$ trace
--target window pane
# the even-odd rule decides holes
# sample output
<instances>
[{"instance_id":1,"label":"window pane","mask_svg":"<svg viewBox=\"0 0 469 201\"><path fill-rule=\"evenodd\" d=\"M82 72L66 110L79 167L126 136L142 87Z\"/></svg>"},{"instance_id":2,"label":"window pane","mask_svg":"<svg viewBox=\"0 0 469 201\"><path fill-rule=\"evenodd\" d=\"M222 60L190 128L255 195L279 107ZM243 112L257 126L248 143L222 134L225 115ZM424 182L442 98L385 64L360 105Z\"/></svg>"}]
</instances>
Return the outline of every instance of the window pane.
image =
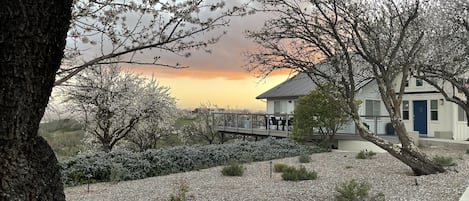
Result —
<instances>
[{"instance_id":1,"label":"window pane","mask_svg":"<svg viewBox=\"0 0 469 201\"><path fill-rule=\"evenodd\" d=\"M403 107L403 111L408 111L409 109L409 101L403 101L402 106Z\"/></svg>"},{"instance_id":2,"label":"window pane","mask_svg":"<svg viewBox=\"0 0 469 201\"><path fill-rule=\"evenodd\" d=\"M423 80L419 79L416 79L416 86L423 86Z\"/></svg>"},{"instance_id":3,"label":"window pane","mask_svg":"<svg viewBox=\"0 0 469 201\"><path fill-rule=\"evenodd\" d=\"M405 120L409 120L409 111L403 111L403 119Z\"/></svg>"},{"instance_id":4,"label":"window pane","mask_svg":"<svg viewBox=\"0 0 469 201\"><path fill-rule=\"evenodd\" d=\"M365 103L365 115L368 116L372 116L373 114L373 101L371 100L366 100ZM366 117L366 119L370 119L373 117Z\"/></svg>"},{"instance_id":5,"label":"window pane","mask_svg":"<svg viewBox=\"0 0 469 201\"><path fill-rule=\"evenodd\" d=\"M436 111L431 111L431 120L438 120L438 112Z\"/></svg>"},{"instance_id":6,"label":"window pane","mask_svg":"<svg viewBox=\"0 0 469 201\"><path fill-rule=\"evenodd\" d=\"M458 107L458 121L467 121L465 114L465 111L460 107Z\"/></svg>"},{"instance_id":7,"label":"window pane","mask_svg":"<svg viewBox=\"0 0 469 201\"><path fill-rule=\"evenodd\" d=\"M437 100L431 100L431 110L437 110L438 108L438 104Z\"/></svg>"},{"instance_id":8,"label":"window pane","mask_svg":"<svg viewBox=\"0 0 469 201\"><path fill-rule=\"evenodd\" d=\"M280 113L281 109L281 106L280 103L281 105L280 101L274 101L274 113Z\"/></svg>"},{"instance_id":9,"label":"window pane","mask_svg":"<svg viewBox=\"0 0 469 201\"><path fill-rule=\"evenodd\" d=\"M373 106L373 115L378 116L381 114L380 111L380 105L381 107L380 102L379 100L375 100Z\"/></svg>"}]
</instances>

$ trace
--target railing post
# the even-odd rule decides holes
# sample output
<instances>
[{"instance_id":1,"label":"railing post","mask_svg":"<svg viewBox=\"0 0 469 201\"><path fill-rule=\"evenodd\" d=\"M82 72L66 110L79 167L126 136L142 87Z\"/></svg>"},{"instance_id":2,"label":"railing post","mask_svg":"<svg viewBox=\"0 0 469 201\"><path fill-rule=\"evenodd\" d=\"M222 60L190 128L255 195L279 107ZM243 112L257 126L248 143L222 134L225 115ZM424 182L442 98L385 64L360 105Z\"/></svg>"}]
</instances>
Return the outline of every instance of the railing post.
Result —
<instances>
[{"instance_id":1,"label":"railing post","mask_svg":"<svg viewBox=\"0 0 469 201\"><path fill-rule=\"evenodd\" d=\"M251 134L254 134L254 116L256 115L252 114L251 115Z\"/></svg>"},{"instance_id":2,"label":"railing post","mask_svg":"<svg viewBox=\"0 0 469 201\"><path fill-rule=\"evenodd\" d=\"M238 120L239 115L237 112L235 115L235 121L236 131L239 132L239 118Z\"/></svg>"},{"instance_id":3,"label":"railing post","mask_svg":"<svg viewBox=\"0 0 469 201\"><path fill-rule=\"evenodd\" d=\"M226 113L223 113L223 130L226 131Z\"/></svg>"},{"instance_id":4,"label":"railing post","mask_svg":"<svg viewBox=\"0 0 469 201\"><path fill-rule=\"evenodd\" d=\"M380 117L376 116L375 115L374 121L375 127L374 131L375 129L375 134L378 135L378 131L377 133L378 130L378 126L377 124L378 122L378 118Z\"/></svg>"}]
</instances>

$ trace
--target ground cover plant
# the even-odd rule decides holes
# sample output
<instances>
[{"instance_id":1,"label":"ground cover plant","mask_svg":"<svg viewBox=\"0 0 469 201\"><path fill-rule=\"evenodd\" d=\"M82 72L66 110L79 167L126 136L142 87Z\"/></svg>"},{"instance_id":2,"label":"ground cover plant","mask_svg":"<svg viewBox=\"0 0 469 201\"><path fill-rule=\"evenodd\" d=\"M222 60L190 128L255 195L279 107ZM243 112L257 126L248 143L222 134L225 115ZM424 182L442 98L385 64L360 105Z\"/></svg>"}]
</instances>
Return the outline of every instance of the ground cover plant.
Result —
<instances>
[{"instance_id":1,"label":"ground cover plant","mask_svg":"<svg viewBox=\"0 0 469 201\"><path fill-rule=\"evenodd\" d=\"M166 149L152 150L137 153L126 151L115 151L108 153L100 152L78 156L74 158L61 163L63 181L67 186L83 184L88 181L86 175L91 175L91 182L98 182L111 181L111 170L116 167L119 167L119 180L131 180L174 173L196 170L223 165L256 161L262 161L280 158L291 157L300 155L326 151L325 149L314 147L308 147L291 141L287 139L277 140L269 138L258 142L243 142L228 144L222 144L186 146L180 146Z\"/></svg>"},{"instance_id":2,"label":"ground cover plant","mask_svg":"<svg viewBox=\"0 0 469 201\"><path fill-rule=\"evenodd\" d=\"M356 156L357 159L372 159L372 157L376 155L376 153L372 151L365 150L361 150Z\"/></svg>"},{"instance_id":3,"label":"ground cover plant","mask_svg":"<svg viewBox=\"0 0 469 201\"><path fill-rule=\"evenodd\" d=\"M355 180L351 180L340 184L340 185L336 186L336 196L335 194L336 201L384 201L385 197L383 193L379 193L375 195L370 195L369 191L371 190L371 185L366 182L359 182Z\"/></svg>"},{"instance_id":4,"label":"ground cover plant","mask_svg":"<svg viewBox=\"0 0 469 201\"><path fill-rule=\"evenodd\" d=\"M298 158L299 162L302 163L309 163L311 161L311 157L310 155L302 154L304 155L300 155Z\"/></svg>"},{"instance_id":5,"label":"ground cover plant","mask_svg":"<svg viewBox=\"0 0 469 201\"><path fill-rule=\"evenodd\" d=\"M446 167L449 166L454 166L458 165L454 162L452 157L438 156L438 155L433 157L433 161L434 163L439 165L442 166Z\"/></svg>"},{"instance_id":6,"label":"ground cover plant","mask_svg":"<svg viewBox=\"0 0 469 201\"><path fill-rule=\"evenodd\" d=\"M284 172L288 167L288 165L284 163L277 163L275 164L274 165L274 172Z\"/></svg>"},{"instance_id":7,"label":"ground cover plant","mask_svg":"<svg viewBox=\"0 0 469 201\"><path fill-rule=\"evenodd\" d=\"M294 167L289 167L284 170L282 174L282 179L288 181L292 181L309 180L313 180L317 179L317 173L314 171L309 171L303 166L299 167L298 169Z\"/></svg>"},{"instance_id":8,"label":"ground cover plant","mask_svg":"<svg viewBox=\"0 0 469 201\"><path fill-rule=\"evenodd\" d=\"M244 167L242 165L238 164L234 164L227 166L223 167L222 171L222 175L227 176L242 176L244 172Z\"/></svg>"}]
</instances>

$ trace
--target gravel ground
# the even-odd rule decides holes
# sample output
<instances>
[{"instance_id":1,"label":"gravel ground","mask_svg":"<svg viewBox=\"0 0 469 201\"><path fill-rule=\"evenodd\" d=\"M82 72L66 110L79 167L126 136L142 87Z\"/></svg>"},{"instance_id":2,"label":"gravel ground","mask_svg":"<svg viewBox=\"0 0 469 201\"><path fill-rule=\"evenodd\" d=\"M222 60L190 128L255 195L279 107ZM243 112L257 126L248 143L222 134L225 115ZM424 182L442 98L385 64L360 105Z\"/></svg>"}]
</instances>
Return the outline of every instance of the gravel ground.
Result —
<instances>
[{"instance_id":1,"label":"gravel ground","mask_svg":"<svg viewBox=\"0 0 469 201\"><path fill-rule=\"evenodd\" d=\"M371 193L384 192L386 200L431 201L457 201L469 183L469 154L464 154L464 150L452 150L441 148L428 149L424 151L430 155L452 156L458 165L446 173L434 175L416 177L411 175L411 170L401 162L386 153L378 154L372 160L363 160L355 159L356 153L346 152L335 152L315 154L311 155L312 162L305 164L299 164L297 157L274 160L273 163L285 163L295 166L303 165L308 169L318 172L318 180L294 182L281 180L281 173L273 173L272 178L269 177L269 169L270 165L268 161L245 164L245 174L241 177L226 177L221 175L222 166L196 171L168 175L132 181L121 182L116 184L110 183L91 184L89 194L86 185L66 188L65 193L68 200L88 200L131 201L138 200L147 201L168 200L170 196L175 190L182 179L187 181L190 187L189 195L194 195L196 200L231 201L250 200L248 201L269 200L281 201L288 200L334 200L335 186L342 182L354 179L369 182L372 186Z\"/></svg>"}]
</instances>

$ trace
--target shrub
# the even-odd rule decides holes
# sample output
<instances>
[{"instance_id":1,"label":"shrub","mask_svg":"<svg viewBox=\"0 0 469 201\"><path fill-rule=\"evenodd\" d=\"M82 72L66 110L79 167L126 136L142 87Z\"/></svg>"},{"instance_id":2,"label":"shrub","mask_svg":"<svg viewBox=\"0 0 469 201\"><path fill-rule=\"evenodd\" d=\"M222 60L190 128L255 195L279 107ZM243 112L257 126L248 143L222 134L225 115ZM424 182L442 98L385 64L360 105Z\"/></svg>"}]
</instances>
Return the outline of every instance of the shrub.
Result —
<instances>
[{"instance_id":1,"label":"shrub","mask_svg":"<svg viewBox=\"0 0 469 201\"><path fill-rule=\"evenodd\" d=\"M289 167L285 169L282 175L283 180L292 181L309 180L313 180L317 179L317 173L314 171L307 171L305 167L301 166L298 170L294 167Z\"/></svg>"},{"instance_id":2,"label":"shrub","mask_svg":"<svg viewBox=\"0 0 469 201\"><path fill-rule=\"evenodd\" d=\"M375 154L376 156L376 153L372 151L365 150L361 150L356 156L357 159L371 159Z\"/></svg>"},{"instance_id":3,"label":"shrub","mask_svg":"<svg viewBox=\"0 0 469 201\"><path fill-rule=\"evenodd\" d=\"M179 146L166 149L150 150L143 152L135 153L127 151L114 151L110 153L98 152L80 156L61 162L63 182L68 186L83 184L88 180L84 175L91 174L91 181L96 182L111 181L111 168L117 164L128 170L123 180L131 180L195 170L217 166L236 163L241 163L249 161L263 161L281 158L328 151L324 149L307 147L291 141L287 139L277 140L271 138L256 142L243 142L228 144L218 144L199 146Z\"/></svg>"},{"instance_id":4,"label":"shrub","mask_svg":"<svg viewBox=\"0 0 469 201\"><path fill-rule=\"evenodd\" d=\"M458 165L454 162L452 157L438 156L438 155L433 157L433 162L438 165L446 167L444 166L454 166Z\"/></svg>"},{"instance_id":5,"label":"shrub","mask_svg":"<svg viewBox=\"0 0 469 201\"><path fill-rule=\"evenodd\" d=\"M468 154L469 154L469 149L467 149L465 153Z\"/></svg>"},{"instance_id":6,"label":"shrub","mask_svg":"<svg viewBox=\"0 0 469 201\"><path fill-rule=\"evenodd\" d=\"M126 180L127 176L128 178L129 171L120 164L116 164L112 166L110 172L110 181L115 183Z\"/></svg>"},{"instance_id":7,"label":"shrub","mask_svg":"<svg viewBox=\"0 0 469 201\"><path fill-rule=\"evenodd\" d=\"M244 167L242 165L236 164L231 164L233 165L225 166L222 170L222 175L227 176L242 176L244 172Z\"/></svg>"},{"instance_id":8,"label":"shrub","mask_svg":"<svg viewBox=\"0 0 469 201\"><path fill-rule=\"evenodd\" d=\"M171 194L170 199L170 201L184 201L195 200L195 196L193 195L187 195L187 194L189 191L189 185L187 181L185 180L180 180L176 189L176 190L175 194Z\"/></svg>"},{"instance_id":9,"label":"shrub","mask_svg":"<svg viewBox=\"0 0 469 201\"><path fill-rule=\"evenodd\" d=\"M284 172L286 168L287 170L288 166L289 165L282 163L278 163L274 164L274 171L277 172Z\"/></svg>"},{"instance_id":10,"label":"shrub","mask_svg":"<svg viewBox=\"0 0 469 201\"><path fill-rule=\"evenodd\" d=\"M309 163L311 161L311 157L310 155L302 154L304 155L300 155L298 158L299 162L302 163Z\"/></svg>"},{"instance_id":11,"label":"shrub","mask_svg":"<svg viewBox=\"0 0 469 201\"><path fill-rule=\"evenodd\" d=\"M366 182L358 182L355 180L351 180L346 182L345 182L336 187L336 196L335 194L336 201L384 201L385 197L383 193L379 193L373 196L370 196L369 193L371 186Z\"/></svg>"}]
</instances>

